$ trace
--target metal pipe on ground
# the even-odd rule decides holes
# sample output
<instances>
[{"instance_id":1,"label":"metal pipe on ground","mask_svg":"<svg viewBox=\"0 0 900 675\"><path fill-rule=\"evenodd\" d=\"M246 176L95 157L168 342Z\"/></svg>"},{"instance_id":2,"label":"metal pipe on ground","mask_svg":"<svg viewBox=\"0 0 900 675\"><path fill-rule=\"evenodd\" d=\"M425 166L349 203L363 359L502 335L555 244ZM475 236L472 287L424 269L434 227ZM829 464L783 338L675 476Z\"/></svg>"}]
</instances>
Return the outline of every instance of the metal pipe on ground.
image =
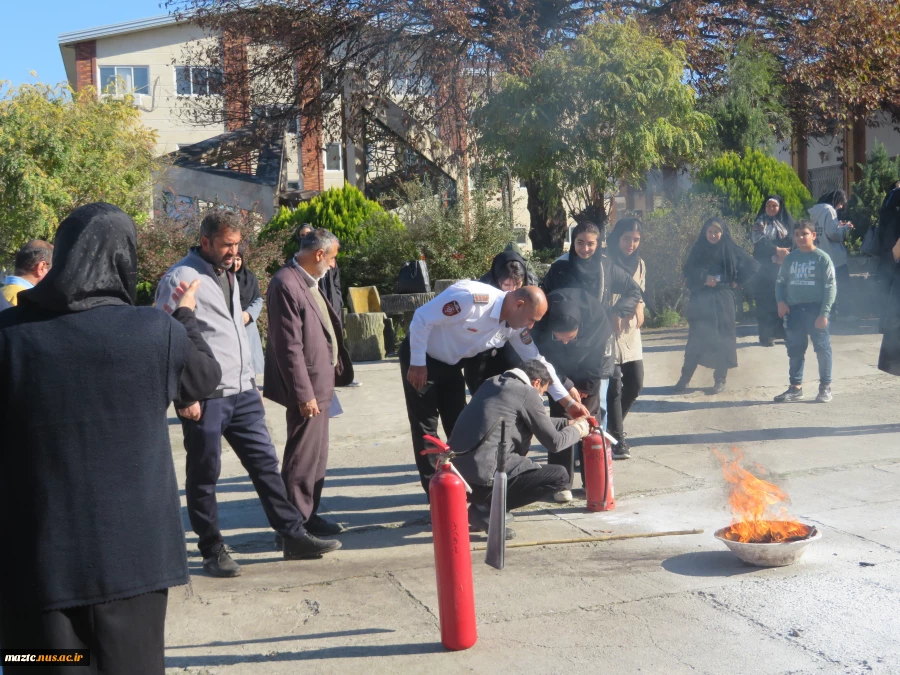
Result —
<instances>
[{"instance_id":1,"label":"metal pipe on ground","mask_svg":"<svg viewBox=\"0 0 900 675\"><path fill-rule=\"evenodd\" d=\"M704 533L703 529L688 530L656 532L614 535L595 537L565 539L547 540L532 542L519 542L506 544L506 548L530 547L533 546L587 543L643 538L650 538L668 536L674 536L698 534ZM473 551L477 551L486 550L486 546L481 545L472 548Z\"/></svg>"}]
</instances>

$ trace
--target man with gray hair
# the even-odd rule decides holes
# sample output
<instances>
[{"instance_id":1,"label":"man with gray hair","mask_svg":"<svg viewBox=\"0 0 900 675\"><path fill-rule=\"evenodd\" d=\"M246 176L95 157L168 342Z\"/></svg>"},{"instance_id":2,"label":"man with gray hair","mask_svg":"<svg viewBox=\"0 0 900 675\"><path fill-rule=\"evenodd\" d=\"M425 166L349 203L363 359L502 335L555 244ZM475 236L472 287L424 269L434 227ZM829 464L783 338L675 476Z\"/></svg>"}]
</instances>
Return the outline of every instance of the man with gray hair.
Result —
<instances>
[{"instance_id":1,"label":"man with gray hair","mask_svg":"<svg viewBox=\"0 0 900 675\"><path fill-rule=\"evenodd\" d=\"M53 246L45 241L36 239L27 243L17 251L15 262L15 274L3 278L1 294L13 306L17 305L17 297L19 292L32 288L48 273L52 265Z\"/></svg>"},{"instance_id":2,"label":"man with gray hair","mask_svg":"<svg viewBox=\"0 0 900 675\"><path fill-rule=\"evenodd\" d=\"M232 577L241 574L240 566L229 555L219 528L216 489L221 468L222 436L226 439L250 476L270 525L284 540L284 559L290 560L315 557L340 547L338 542L320 540L304 529L302 515L289 500L279 471L276 451L265 423L265 410L254 379L238 287L231 269L241 241L241 221L234 212L216 208L205 215L200 226L200 246L192 248L187 256L167 271L159 285L156 296L157 307L171 311L166 304L182 282L201 281L196 293L196 315L201 333L221 367L222 377L217 389L209 398L177 410L182 425L186 455L186 498L188 515L202 555L204 569L213 576Z\"/></svg>"},{"instance_id":3,"label":"man with gray hair","mask_svg":"<svg viewBox=\"0 0 900 675\"><path fill-rule=\"evenodd\" d=\"M270 282L267 294L268 332L265 366L265 397L286 407L287 441L282 461L282 475L289 499L303 515L305 529L314 535L334 535L344 530L340 524L330 522L318 515L328 456L329 411L335 388L353 380L353 367L343 341L341 325L335 310L322 293L318 283L334 265L339 248L339 240L328 230L314 229L301 238L297 255L276 273Z\"/></svg>"}]
</instances>

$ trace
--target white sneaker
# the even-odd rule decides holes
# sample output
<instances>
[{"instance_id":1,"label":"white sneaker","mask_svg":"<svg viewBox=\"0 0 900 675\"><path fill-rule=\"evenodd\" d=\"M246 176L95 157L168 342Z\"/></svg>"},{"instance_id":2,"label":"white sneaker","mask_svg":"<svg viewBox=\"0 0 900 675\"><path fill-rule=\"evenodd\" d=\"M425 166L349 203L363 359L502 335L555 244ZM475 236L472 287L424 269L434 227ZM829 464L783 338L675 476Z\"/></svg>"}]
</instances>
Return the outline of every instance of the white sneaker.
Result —
<instances>
[{"instance_id":1,"label":"white sneaker","mask_svg":"<svg viewBox=\"0 0 900 675\"><path fill-rule=\"evenodd\" d=\"M573 501L572 491L567 489L565 490L559 491L554 494L554 501L558 503L567 503Z\"/></svg>"}]
</instances>

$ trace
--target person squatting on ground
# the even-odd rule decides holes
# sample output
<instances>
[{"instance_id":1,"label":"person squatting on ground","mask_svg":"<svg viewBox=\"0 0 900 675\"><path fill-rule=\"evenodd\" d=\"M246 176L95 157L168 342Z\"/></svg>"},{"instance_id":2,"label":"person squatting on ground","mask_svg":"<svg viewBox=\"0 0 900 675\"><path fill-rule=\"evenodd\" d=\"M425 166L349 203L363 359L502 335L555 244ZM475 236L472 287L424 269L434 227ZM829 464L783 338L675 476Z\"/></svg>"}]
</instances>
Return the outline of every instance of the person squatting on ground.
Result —
<instances>
[{"instance_id":1,"label":"person squatting on ground","mask_svg":"<svg viewBox=\"0 0 900 675\"><path fill-rule=\"evenodd\" d=\"M91 666L73 671L159 675L164 674L164 632L168 588L189 583L178 492L166 412L171 402L203 398L215 390L221 376L220 367L201 335L192 307L199 283L179 284L165 300L176 307L171 317L150 307L134 307L137 275L136 228L130 217L113 204L93 203L74 210L57 229L52 270L36 287L20 292L18 306L0 313L0 412L4 437L0 452L0 530L8 547L0 558L0 649L90 649ZM5 663L5 675L36 671ZM74 669L49 666L38 672L67 673Z\"/></svg>"},{"instance_id":2,"label":"person squatting on ground","mask_svg":"<svg viewBox=\"0 0 900 675\"><path fill-rule=\"evenodd\" d=\"M251 362L255 377L264 373L264 357L257 322L263 308L263 302L257 277L247 266L247 251L246 246L240 245L238 254L234 257L233 270L235 279L238 285L243 322L247 333Z\"/></svg>"},{"instance_id":3,"label":"person squatting on ground","mask_svg":"<svg viewBox=\"0 0 900 675\"><path fill-rule=\"evenodd\" d=\"M481 383L490 378L520 364L522 360L508 342L501 348L487 350L464 361L464 378L470 394L474 395ZM492 262L491 270L479 279L480 283L485 283L505 292L515 291L525 285L536 286L537 280L528 268L524 258L515 251L507 250L497 255Z\"/></svg>"},{"instance_id":4,"label":"person squatting on ground","mask_svg":"<svg viewBox=\"0 0 900 675\"><path fill-rule=\"evenodd\" d=\"M714 369L714 386L710 393L721 393L725 387L728 369L738 367L734 289L747 284L756 273L759 264L732 240L728 226L719 218L709 218L702 228L700 234L685 263L683 270L690 294L686 317L690 326L681 377L675 387L676 392L685 391L698 365Z\"/></svg>"},{"instance_id":5,"label":"person squatting on ground","mask_svg":"<svg viewBox=\"0 0 900 675\"><path fill-rule=\"evenodd\" d=\"M592 416L599 417L602 407L601 402L602 383L609 380L615 369L614 333L608 311L598 299L583 289L566 288L553 291L548 295L549 310L542 320L538 322L532 332L535 342L545 359L551 363L566 388L578 391L582 402ZM568 478L567 485L554 496L554 500L565 503L572 500L571 489L573 485L578 448L573 446L549 455L548 464L566 467ZM556 417L564 415L565 411L555 401L550 402L550 415Z\"/></svg>"},{"instance_id":6,"label":"person squatting on ground","mask_svg":"<svg viewBox=\"0 0 900 675\"><path fill-rule=\"evenodd\" d=\"M812 339L819 366L819 392L816 399L819 403L832 400L831 384L832 380L832 353L828 328L830 312L835 300L837 289L834 266L828 255L816 246L817 235L812 223L801 219L794 228L793 237L796 249L785 258L776 283L776 295L780 315L785 321L787 350L789 358L790 388L774 398L777 403L803 400L802 386L808 338Z\"/></svg>"},{"instance_id":7,"label":"person squatting on ground","mask_svg":"<svg viewBox=\"0 0 900 675\"><path fill-rule=\"evenodd\" d=\"M624 420L643 387L644 372L642 351L641 328L644 322L644 312L645 304L642 298L635 307L633 314L624 318L622 329L615 339L616 361L616 373L610 381L607 395L608 431L618 441L614 451L615 458L624 459L630 457L624 426ZM643 224L638 218L624 218L617 222L608 240L609 256L613 263L630 274L643 293L646 289L646 265L638 252L642 234ZM610 299L614 305L619 302L620 296L614 293Z\"/></svg>"},{"instance_id":8,"label":"person squatting on ground","mask_svg":"<svg viewBox=\"0 0 900 675\"><path fill-rule=\"evenodd\" d=\"M775 298L775 285L778 273L785 257L791 252L794 221L785 207L782 196L773 194L768 196L756 219L751 232L751 240L754 245L753 256L760 266L753 283L760 344L765 347L773 347L775 339L785 339L784 325L778 314L777 302Z\"/></svg>"},{"instance_id":9,"label":"person squatting on ground","mask_svg":"<svg viewBox=\"0 0 900 675\"><path fill-rule=\"evenodd\" d=\"M305 529L313 535L333 535L344 531L340 524L327 521L318 514L327 465L329 436L329 413L335 385L353 380L353 367L343 341L341 326L334 309L323 295L318 283L335 263L339 245L337 238L326 229L311 230L302 238L298 252L289 264L282 267L272 278L267 292L268 332L264 396L286 407L287 440L283 457L282 473L289 500L302 513Z\"/></svg>"},{"instance_id":10,"label":"person squatting on ground","mask_svg":"<svg viewBox=\"0 0 900 675\"><path fill-rule=\"evenodd\" d=\"M850 277L848 263L848 256L844 243L848 232L855 227L851 222L839 221L838 213L846 206L847 196L843 190L836 190L822 196L817 203L808 210L812 222L814 226L816 246L830 258L834 267L838 295L834 305L833 312L839 320L856 320L852 310L852 304L849 297L850 285Z\"/></svg>"},{"instance_id":11,"label":"person squatting on ground","mask_svg":"<svg viewBox=\"0 0 900 675\"><path fill-rule=\"evenodd\" d=\"M400 348L399 357L416 466L425 492L434 470L433 459L420 453L425 447L424 435L436 436L439 416L447 436L452 433L458 418L466 404L466 390L462 369L462 361L488 349L501 348L509 341L523 360L542 359L529 330L547 311L547 301L543 291L530 285L508 293L488 285L473 281L460 281L451 286L415 312L409 331ZM551 379L550 394L574 418L588 415L588 411L577 399L578 393L574 388L567 393L552 368L548 367Z\"/></svg>"},{"instance_id":12,"label":"person squatting on ground","mask_svg":"<svg viewBox=\"0 0 900 675\"><path fill-rule=\"evenodd\" d=\"M219 526L216 487L221 469L222 436L227 440L249 474L271 527L285 538L284 558L290 560L316 556L337 547L337 542L323 542L306 532L301 512L288 500L276 453L266 426L262 398L256 386L243 319L238 287L231 269L241 241L241 223L235 213L220 209L209 212L201 221L200 246L192 248L187 256L168 270L160 282L156 296L156 306L162 306L175 288L185 281L190 283L199 279L196 312L201 331L222 369L221 381L211 396L177 411L181 421L186 453L186 496L188 516L203 558L203 567L210 575L223 577L238 576L242 571L226 550Z\"/></svg>"},{"instance_id":13,"label":"person squatting on ground","mask_svg":"<svg viewBox=\"0 0 900 675\"><path fill-rule=\"evenodd\" d=\"M15 274L3 278L0 293L13 307L17 304L17 296L19 292L32 288L50 272L52 264L53 246L47 242L40 240L32 240L19 249L15 258Z\"/></svg>"},{"instance_id":14,"label":"person squatting on ground","mask_svg":"<svg viewBox=\"0 0 900 675\"><path fill-rule=\"evenodd\" d=\"M454 459L454 465L471 487L469 522L474 529L487 532L494 476L501 432L501 421L505 421L506 435L507 510L512 510L535 502L549 499L569 482L568 473L562 465L539 465L526 457L534 436L552 456L570 447L588 434L590 429L587 419L572 420L564 417L548 416L544 410L543 397L553 380L543 361L532 359L513 369L485 381L460 415L449 438L449 445L456 453L466 453ZM515 536L511 528L507 528L507 539Z\"/></svg>"}]
</instances>

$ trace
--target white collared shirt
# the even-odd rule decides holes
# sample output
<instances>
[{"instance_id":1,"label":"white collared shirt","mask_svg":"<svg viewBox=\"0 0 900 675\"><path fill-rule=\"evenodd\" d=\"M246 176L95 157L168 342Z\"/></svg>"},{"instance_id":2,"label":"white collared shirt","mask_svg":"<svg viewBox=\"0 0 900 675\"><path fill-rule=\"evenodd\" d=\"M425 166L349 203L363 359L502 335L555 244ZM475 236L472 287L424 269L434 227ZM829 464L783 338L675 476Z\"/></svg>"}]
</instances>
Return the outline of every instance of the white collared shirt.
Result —
<instances>
[{"instance_id":1,"label":"white collared shirt","mask_svg":"<svg viewBox=\"0 0 900 675\"><path fill-rule=\"evenodd\" d=\"M466 280L455 283L416 311L410 327L411 366L426 366L426 354L437 360L453 365L464 359L494 348L499 349L509 341L523 360L538 359L547 367L552 379L549 391L554 400L560 400L568 395L551 365L541 356L528 330L511 328L499 319L506 292L479 282Z\"/></svg>"}]
</instances>

